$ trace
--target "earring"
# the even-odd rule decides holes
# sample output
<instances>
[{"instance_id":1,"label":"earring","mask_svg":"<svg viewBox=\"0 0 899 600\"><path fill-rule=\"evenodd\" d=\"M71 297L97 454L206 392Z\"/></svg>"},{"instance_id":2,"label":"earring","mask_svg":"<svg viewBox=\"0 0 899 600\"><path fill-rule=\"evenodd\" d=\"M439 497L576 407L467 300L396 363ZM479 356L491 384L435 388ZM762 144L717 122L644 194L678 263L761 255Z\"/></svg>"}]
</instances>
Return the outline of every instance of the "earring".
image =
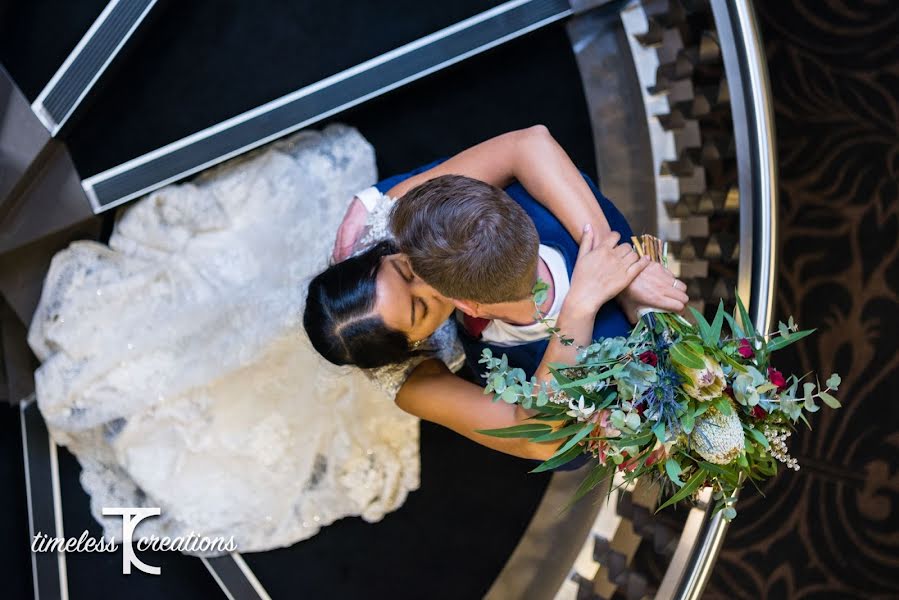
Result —
<instances>
[{"instance_id":1,"label":"earring","mask_svg":"<svg viewBox=\"0 0 899 600\"><path fill-rule=\"evenodd\" d=\"M411 349L416 350L420 348L424 341L424 339L420 339L420 340L415 341L410 344L411 348Z\"/></svg>"}]
</instances>

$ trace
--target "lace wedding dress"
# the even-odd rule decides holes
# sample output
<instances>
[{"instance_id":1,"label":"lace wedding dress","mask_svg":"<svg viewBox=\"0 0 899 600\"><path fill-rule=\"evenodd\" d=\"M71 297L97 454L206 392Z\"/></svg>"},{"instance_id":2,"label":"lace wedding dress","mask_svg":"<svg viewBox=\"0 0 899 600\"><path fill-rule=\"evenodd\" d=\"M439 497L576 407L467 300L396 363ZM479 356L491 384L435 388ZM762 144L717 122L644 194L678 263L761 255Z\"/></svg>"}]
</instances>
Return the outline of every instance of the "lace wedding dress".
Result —
<instances>
[{"instance_id":1,"label":"lace wedding dress","mask_svg":"<svg viewBox=\"0 0 899 600\"><path fill-rule=\"evenodd\" d=\"M311 536L336 519L357 515L373 523L399 507L419 484L418 419L400 410L391 398L411 365L380 372L374 381L355 368L332 366L317 355L306 337L301 321L308 280L326 266L337 228L352 196L377 180L373 148L354 128L333 124L321 132L307 131L209 171L190 183L169 186L130 206L117 222L108 246L90 241L76 241L53 258L28 340L42 364L35 374L39 407L57 443L67 446L82 465L81 483L91 497L92 511L107 535L120 539L121 519L101 516L101 507L161 507L161 517L141 521L138 536L233 536L239 551L258 551L287 545ZM444 327L434 337L434 349L448 356L455 351L453 332ZM384 214L374 214L366 241L384 234Z\"/></svg>"}]
</instances>

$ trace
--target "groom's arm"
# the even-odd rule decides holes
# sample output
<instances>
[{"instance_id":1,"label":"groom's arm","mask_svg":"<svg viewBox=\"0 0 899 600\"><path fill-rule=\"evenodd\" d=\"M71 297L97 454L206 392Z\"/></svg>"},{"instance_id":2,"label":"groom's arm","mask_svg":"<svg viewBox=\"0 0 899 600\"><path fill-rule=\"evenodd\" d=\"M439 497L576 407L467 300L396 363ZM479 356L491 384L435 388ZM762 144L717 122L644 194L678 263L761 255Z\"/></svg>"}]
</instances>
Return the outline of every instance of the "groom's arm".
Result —
<instances>
[{"instance_id":1,"label":"groom's arm","mask_svg":"<svg viewBox=\"0 0 899 600\"><path fill-rule=\"evenodd\" d=\"M516 180L539 202L545 206L563 225L576 241L580 242L584 224L589 223L599 235L610 232L609 224L592 191L568 155L543 124L506 133L487 140L463 151L432 168L409 178L396 185L386 193L392 197L399 197L416 186L438 176L449 174L462 175L481 180L503 189Z\"/></svg>"},{"instance_id":2,"label":"groom's arm","mask_svg":"<svg viewBox=\"0 0 899 600\"><path fill-rule=\"evenodd\" d=\"M442 425L474 441L492 449L523 458L542 460L550 458L565 440L537 443L518 438L507 439L480 434L476 430L502 428L520 424L530 416L518 406L499 401L495 403L490 396L484 394L484 389L453 374L440 361L430 360L424 362L415 369L398 392L396 402L401 409L420 418Z\"/></svg>"}]
</instances>

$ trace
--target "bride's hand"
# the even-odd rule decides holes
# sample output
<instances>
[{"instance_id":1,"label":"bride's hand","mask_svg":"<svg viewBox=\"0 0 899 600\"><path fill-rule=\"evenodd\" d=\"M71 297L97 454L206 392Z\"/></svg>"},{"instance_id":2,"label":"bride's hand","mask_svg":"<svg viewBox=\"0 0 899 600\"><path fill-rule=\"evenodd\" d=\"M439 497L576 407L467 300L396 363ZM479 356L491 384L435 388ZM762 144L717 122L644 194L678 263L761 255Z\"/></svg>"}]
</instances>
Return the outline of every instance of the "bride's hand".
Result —
<instances>
[{"instance_id":1,"label":"bride's hand","mask_svg":"<svg viewBox=\"0 0 899 600\"><path fill-rule=\"evenodd\" d=\"M591 322L602 305L614 298L649 266L649 258L641 259L629 244L617 245L621 235L613 231L597 239L594 231L590 228L585 227L566 302L572 308L589 315Z\"/></svg>"},{"instance_id":2,"label":"bride's hand","mask_svg":"<svg viewBox=\"0 0 899 600\"><path fill-rule=\"evenodd\" d=\"M653 262L638 275L618 296L618 300L630 320L635 323L639 318L639 309L650 308L666 312L681 313L685 310L689 298L686 292L686 285L679 280L659 263Z\"/></svg>"},{"instance_id":3,"label":"bride's hand","mask_svg":"<svg viewBox=\"0 0 899 600\"><path fill-rule=\"evenodd\" d=\"M352 252L354 246L363 233L368 215L368 211L358 197L354 197L349 206L345 214L338 230L334 247L332 254L332 262L336 263L341 261L348 257Z\"/></svg>"}]
</instances>

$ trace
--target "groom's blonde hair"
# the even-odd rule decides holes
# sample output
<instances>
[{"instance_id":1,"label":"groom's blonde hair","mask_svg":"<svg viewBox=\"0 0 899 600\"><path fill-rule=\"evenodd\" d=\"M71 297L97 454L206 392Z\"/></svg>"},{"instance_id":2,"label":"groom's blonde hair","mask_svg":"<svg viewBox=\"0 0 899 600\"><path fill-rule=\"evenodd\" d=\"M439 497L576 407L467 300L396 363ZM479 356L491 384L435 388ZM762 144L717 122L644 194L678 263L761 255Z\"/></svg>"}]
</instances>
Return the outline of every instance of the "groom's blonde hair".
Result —
<instances>
[{"instance_id":1,"label":"groom's blonde hair","mask_svg":"<svg viewBox=\"0 0 899 600\"><path fill-rule=\"evenodd\" d=\"M489 304L523 299L531 294L537 275L539 237L533 222L523 208L499 188L479 180L459 175L444 175L430 180L412 189L398 200L391 214L390 226L401 251L408 255L413 269L419 277L447 297Z\"/></svg>"}]
</instances>

